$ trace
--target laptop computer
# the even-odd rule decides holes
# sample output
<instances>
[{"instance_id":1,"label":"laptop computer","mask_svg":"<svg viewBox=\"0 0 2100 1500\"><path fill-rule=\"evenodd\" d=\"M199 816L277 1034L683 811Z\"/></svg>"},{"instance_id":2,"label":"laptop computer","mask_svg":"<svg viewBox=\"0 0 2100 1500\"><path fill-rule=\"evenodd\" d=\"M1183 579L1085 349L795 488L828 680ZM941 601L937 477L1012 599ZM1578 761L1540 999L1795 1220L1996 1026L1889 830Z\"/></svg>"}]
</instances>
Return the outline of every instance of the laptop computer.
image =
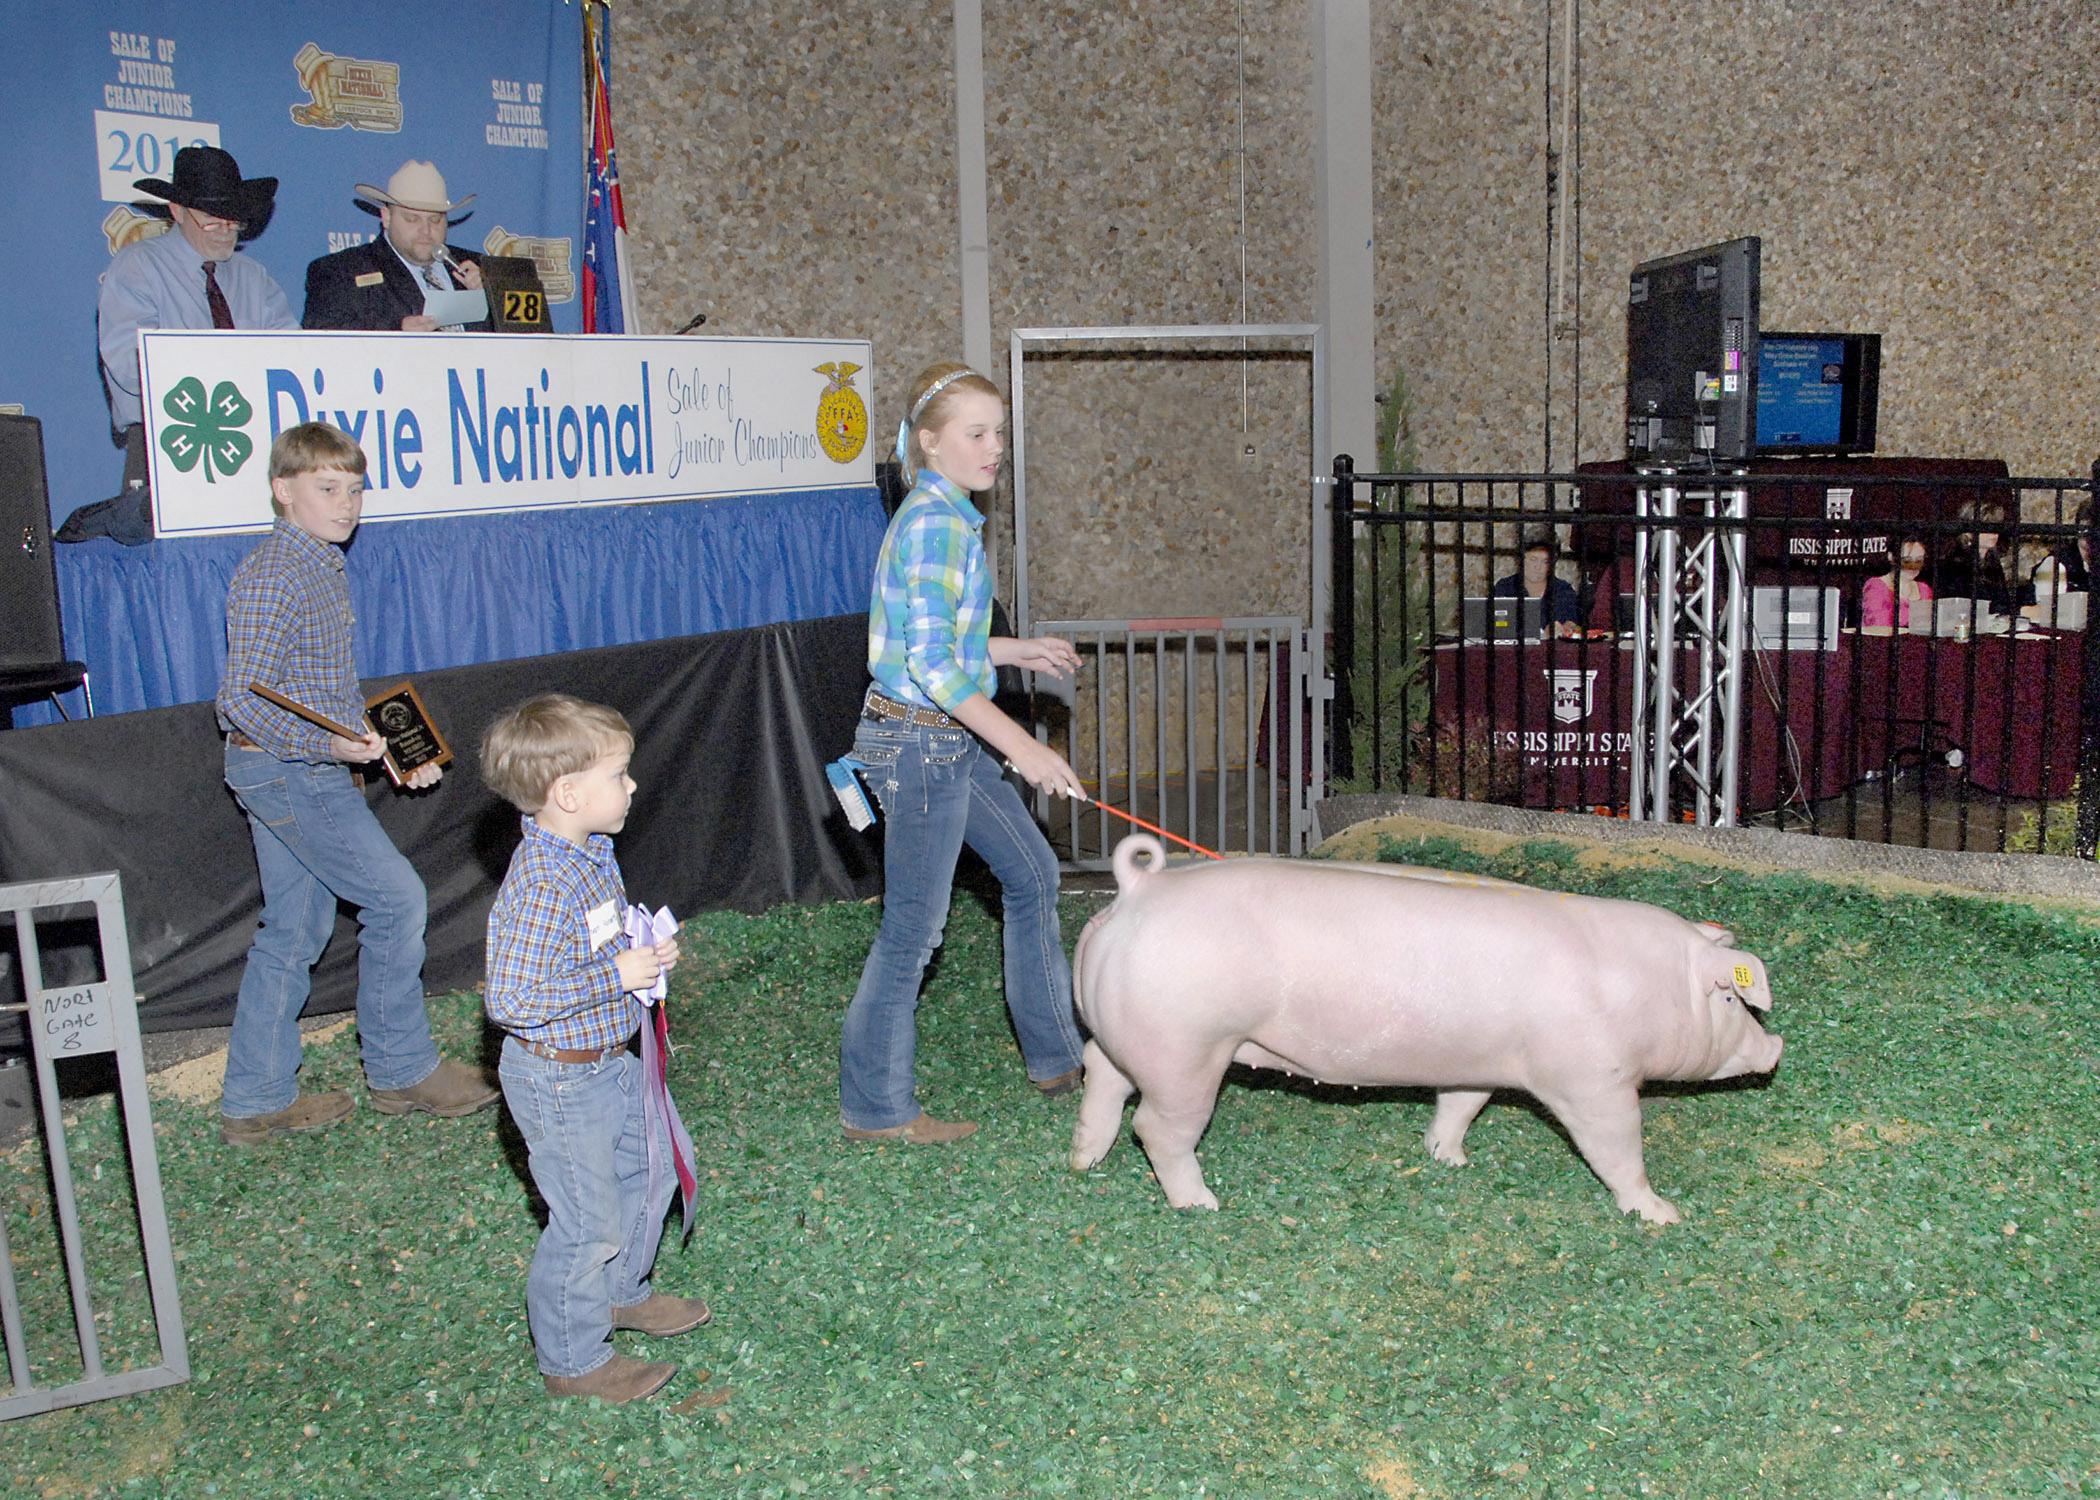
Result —
<instances>
[{"instance_id":1,"label":"laptop computer","mask_svg":"<svg viewBox=\"0 0 2100 1500\"><path fill-rule=\"evenodd\" d=\"M1811 586L1760 586L1753 588L1751 599L1751 623L1757 648L1770 649L1835 651L1840 621L1840 591L1835 585L1819 589Z\"/></svg>"},{"instance_id":2,"label":"laptop computer","mask_svg":"<svg viewBox=\"0 0 2100 1500\"><path fill-rule=\"evenodd\" d=\"M1474 597L1461 599L1461 637L1467 642L1512 643L1521 640L1536 640L1545 633L1545 600L1527 597Z\"/></svg>"}]
</instances>

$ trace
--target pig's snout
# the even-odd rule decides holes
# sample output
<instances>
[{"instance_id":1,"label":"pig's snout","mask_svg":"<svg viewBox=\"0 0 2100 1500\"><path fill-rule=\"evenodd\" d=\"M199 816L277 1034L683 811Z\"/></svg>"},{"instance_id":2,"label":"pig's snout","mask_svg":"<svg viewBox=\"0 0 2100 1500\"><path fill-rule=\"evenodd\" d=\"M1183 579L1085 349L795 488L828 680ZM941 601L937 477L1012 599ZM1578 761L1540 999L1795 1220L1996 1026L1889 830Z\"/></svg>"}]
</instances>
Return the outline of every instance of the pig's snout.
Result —
<instances>
[{"instance_id":1,"label":"pig's snout","mask_svg":"<svg viewBox=\"0 0 2100 1500\"><path fill-rule=\"evenodd\" d=\"M1712 1076L1715 1081L1744 1075L1769 1073L1777 1067L1784 1049L1783 1037L1763 1032L1753 1027L1731 1055Z\"/></svg>"}]
</instances>

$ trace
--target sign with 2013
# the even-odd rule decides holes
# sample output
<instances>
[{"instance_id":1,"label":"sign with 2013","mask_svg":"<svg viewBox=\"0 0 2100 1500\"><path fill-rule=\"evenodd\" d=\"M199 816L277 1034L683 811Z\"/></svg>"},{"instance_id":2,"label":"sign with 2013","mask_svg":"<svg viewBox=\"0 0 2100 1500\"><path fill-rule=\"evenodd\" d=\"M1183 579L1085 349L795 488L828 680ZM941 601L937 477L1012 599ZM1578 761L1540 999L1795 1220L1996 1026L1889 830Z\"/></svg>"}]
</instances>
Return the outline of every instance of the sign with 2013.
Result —
<instances>
[{"instance_id":1,"label":"sign with 2013","mask_svg":"<svg viewBox=\"0 0 2100 1500\"><path fill-rule=\"evenodd\" d=\"M156 533L162 537L260 530L270 526L267 450L279 431L309 420L330 421L358 441L368 460L365 519L386 520L540 508L794 491L874 483L863 392L871 382L869 345L862 341L619 336L361 333L155 332L141 334L141 360Z\"/></svg>"}]
</instances>

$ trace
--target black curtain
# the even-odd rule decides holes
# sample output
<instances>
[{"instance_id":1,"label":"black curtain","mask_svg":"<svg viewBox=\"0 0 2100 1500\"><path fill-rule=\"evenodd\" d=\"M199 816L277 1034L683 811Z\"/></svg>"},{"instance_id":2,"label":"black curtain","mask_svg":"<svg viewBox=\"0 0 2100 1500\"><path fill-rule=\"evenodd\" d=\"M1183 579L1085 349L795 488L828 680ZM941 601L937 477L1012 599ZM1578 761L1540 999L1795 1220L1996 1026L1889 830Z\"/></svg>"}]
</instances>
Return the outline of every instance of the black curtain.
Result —
<instances>
[{"instance_id":1,"label":"black curtain","mask_svg":"<svg viewBox=\"0 0 2100 1500\"><path fill-rule=\"evenodd\" d=\"M482 974L486 914L518 836L518 814L480 784L475 751L486 724L507 707L540 691L560 690L617 707L635 728L636 805L616 845L631 899L689 914L872 895L880 888L879 844L848 828L829 791L822 764L847 750L865 683L866 617L856 615L429 672L414 681L457 757L433 792L402 795L381 784L366 791L382 824L422 875L430 895L425 984L434 991L477 987ZM260 906L260 887L246 819L222 782L222 741L208 703L0 733L0 885L119 871L145 1031L228 1023ZM356 924L346 910L315 975L311 1013L345 1010L355 1002ZM0 931L0 1005L23 1000L13 926ZM49 968L83 962L71 924L58 923L38 941L54 948ZM20 1050L20 1016L0 1012L0 1048Z\"/></svg>"}]
</instances>

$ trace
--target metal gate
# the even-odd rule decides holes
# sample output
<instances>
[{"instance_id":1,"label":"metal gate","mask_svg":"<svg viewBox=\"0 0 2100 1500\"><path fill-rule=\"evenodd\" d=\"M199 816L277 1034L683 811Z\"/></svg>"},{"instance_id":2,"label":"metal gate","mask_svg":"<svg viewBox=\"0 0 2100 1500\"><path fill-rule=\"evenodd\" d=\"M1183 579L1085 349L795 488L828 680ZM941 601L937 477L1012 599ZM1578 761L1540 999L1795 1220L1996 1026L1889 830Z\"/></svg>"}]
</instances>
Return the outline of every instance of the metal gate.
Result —
<instances>
[{"instance_id":1,"label":"metal gate","mask_svg":"<svg viewBox=\"0 0 2100 1500\"><path fill-rule=\"evenodd\" d=\"M4 1213L0 1211L0 1335L4 1335L11 1391L0 1395L0 1421L184 1382L190 1373L147 1096L132 970L119 877L105 873L80 878L0 886L0 913L11 915L40 1106L56 1227L70 1295L81 1377L64 1385L35 1384L19 1284ZM78 1188L64 1132L55 1064L114 1053L125 1138L148 1290L161 1360L152 1367L105 1370L78 1203ZM100 956L98 979L47 985L37 922L72 921L81 906L93 909ZM98 1162L90 1175L98 1182L105 1176Z\"/></svg>"},{"instance_id":2,"label":"metal gate","mask_svg":"<svg viewBox=\"0 0 2100 1500\"><path fill-rule=\"evenodd\" d=\"M1015 527L1012 571L1017 634L1070 637L1081 653L1082 668L1070 685L1031 673L1039 736L1061 749L1096 798L1215 851L1302 854L1327 774L1326 622L1330 608L1329 475L1320 471L1328 440L1324 330L1316 324L1213 324L1012 329L1009 403ZM1035 618L1031 586L1027 355L1186 357L1248 349L1251 343L1286 347L1305 357L1309 381L1307 586L1301 615L1053 620ZM1107 869L1115 843L1132 825L1106 811L1037 797L1037 809L1066 868Z\"/></svg>"},{"instance_id":3,"label":"metal gate","mask_svg":"<svg viewBox=\"0 0 2100 1500\"><path fill-rule=\"evenodd\" d=\"M1309 658L1302 621L1286 617L1038 621L1034 632L1070 638L1081 655L1081 668L1068 683L1035 674L1036 733L1063 753L1094 797L1213 851L1297 855L1306 847L1316 769L1307 711ZM1037 807L1061 861L1068 869L1107 870L1115 843L1133 826L1105 810L1037 795Z\"/></svg>"}]
</instances>

